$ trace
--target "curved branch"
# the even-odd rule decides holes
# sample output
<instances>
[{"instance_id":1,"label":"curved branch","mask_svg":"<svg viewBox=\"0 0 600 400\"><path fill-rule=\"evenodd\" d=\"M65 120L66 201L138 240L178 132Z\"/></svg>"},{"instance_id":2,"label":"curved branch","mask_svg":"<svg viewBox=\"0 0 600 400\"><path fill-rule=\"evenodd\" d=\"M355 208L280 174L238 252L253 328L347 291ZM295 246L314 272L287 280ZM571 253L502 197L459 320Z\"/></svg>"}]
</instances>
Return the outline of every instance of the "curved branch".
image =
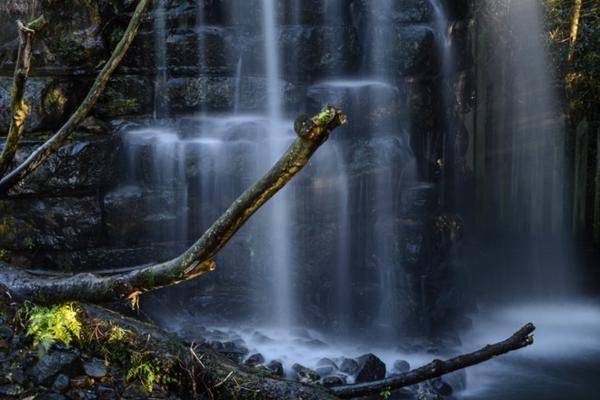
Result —
<instances>
[{"instance_id":1,"label":"curved branch","mask_svg":"<svg viewBox=\"0 0 600 400\"><path fill-rule=\"evenodd\" d=\"M53 279L37 277L22 270L0 262L0 285L16 300L28 300L40 303L57 303L72 300L95 302L113 301L197 277L215 268L214 257L250 217L305 166L313 154L327 139L333 130L347 122L347 118L340 109L333 106L326 106L321 113L311 119L304 116L297 120L295 126L298 137L274 166L259 180L238 197L225 212L191 247L178 257L166 262L141 268L130 272L108 276L100 276L89 273Z\"/></svg>"},{"instance_id":2,"label":"curved branch","mask_svg":"<svg viewBox=\"0 0 600 400\"><path fill-rule=\"evenodd\" d=\"M399 375L382 380L374 382L342 386L331 389L334 394L341 398L352 398L379 394L384 390L393 390L412 385L487 361L496 356L528 346L533 343L533 338L531 334L535 329L534 324L528 323L516 332L509 338L503 341L490 345L488 345L479 350L472 353L466 354L445 361L439 360L435 360L424 366Z\"/></svg>"},{"instance_id":3,"label":"curved branch","mask_svg":"<svg viewBox=\"0 0 600 400\"><path fill-rule=\"evenodd\" d=\"M24 132L25 122L29 109L24 100L25 90L25 85L29 75L33 50L33 43L36 33L43 29L47 22L44 16L42 16L26 25L24 25L21 21L17 21L19 32L19 45L11 93L11 117L9 129L0 158L0 177L4 176L13 160L17 150L19 142Z\"/></svg>"},{"instance_id":4,"label":"curved branch","mask_svg":"<svg viewBox=\"0 0 600 400\"><path fill-rule=\"evenodd\" d=\"M30 174L50 156L58 150L65 142L88 114L96 103L107 84L111 76L122 60L135 37L138 31L143 18L152 0L140 0L125 32L123 36L93 84L86 97L75 112L71 116L67 122L47 141L33 152L29 156L24 162L0 180L0 194L5 193L12 187L21 181Z\"/></svg>"}]
</instances>

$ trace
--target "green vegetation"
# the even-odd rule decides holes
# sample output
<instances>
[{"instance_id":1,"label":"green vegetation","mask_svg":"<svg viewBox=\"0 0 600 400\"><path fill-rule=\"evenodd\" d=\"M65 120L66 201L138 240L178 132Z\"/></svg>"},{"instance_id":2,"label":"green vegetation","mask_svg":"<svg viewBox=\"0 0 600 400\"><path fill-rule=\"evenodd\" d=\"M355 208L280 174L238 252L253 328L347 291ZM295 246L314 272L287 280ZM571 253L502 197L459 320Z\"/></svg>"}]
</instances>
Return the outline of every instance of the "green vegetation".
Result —
<instances>
[{"instance_id":1,"label":"green vegetation","mask_svg":"<svg viewBox=\"0 0 600 400\"><path fill-rule=\"evenodd\" d=\"M391 391L388 387L380 392L380 396L384 399L389 399L391 395Z\"/></svg>"},{"instance_id":2,"label":"green vegetation","mask_svg":"<svg viewBox=\"0 0 600 400\"><path fill-rule=\"evenodd\" d=\"M17 312L17 317L22 321L26 321L27 331L27 335L33 337L33 345L39 348L42 357L56 341L68 345L76 339L80 339L82 326L77 316L77 311L74 305L70 303L48 308L39 306L33 306L27 303Z\"/></svg>"},{"instance_id":3,"label":"green vegetation","mask_svg":"<svg viewBox=\"0 0 600 400\"><path fill-rule=\"evenodd\" d=\"M137 379L148 392L152 392L155 384L165 387L178 381L175 377L170 376L169 372L174 365L168 366L157 358L150 352L142 352L138 353L133 353L131 357L130 367L126 375L126 380L131 381Z\"/></svg>"}]
</instances>

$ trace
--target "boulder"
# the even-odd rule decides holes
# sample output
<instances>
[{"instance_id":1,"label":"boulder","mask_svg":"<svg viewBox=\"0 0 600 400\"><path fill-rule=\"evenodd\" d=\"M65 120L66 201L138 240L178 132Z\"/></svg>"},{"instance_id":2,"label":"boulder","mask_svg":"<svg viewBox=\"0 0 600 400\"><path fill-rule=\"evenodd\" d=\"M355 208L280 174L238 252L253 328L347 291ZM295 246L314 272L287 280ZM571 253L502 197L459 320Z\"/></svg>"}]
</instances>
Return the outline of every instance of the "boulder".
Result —
<instances>
[{"instance_id":1,"label":"boulder","mask_svg":"<svg viewBox=\"0 0 600 400\"><path fill-rule=\"evenodd\" d=\"M25 390L21 385L17 384L7 384L9 385L4 385L0 386L0 395L14 397L20 396Z\"/></svg>"},{"instance_id":2,"label":"boulder","mask_svg":"<svg viewBox=\"0 0 600 400\"><path fill-rule=\"evenodd\" d=\"M318 382L321 378L317 372L313 370L296 363L292 366L292 370L296 373L299 380L304 383L313 383Z\"/></svg>"},{"instance_id":3,"label":"boulder","mask_svg":"<svg viewBox=\"0 0 600 400\"><path fill-rule=\"evenodd\" d=\"M358 366L358 370L355 377L355 382L358 383L372 382L373 381L384 379L386 375L386 367L384 363L377 357L371 353L368 353L357 358Z\"/></svg>"},{"instance_id":4,"label":"boulder","mask_svg":"<svg viewBox=\"0 0 600 400\"><path fill-rule=\"evenodd\" d=\"M407 361L403 360L398 360L394 362L393 367L393 372L396 373L401 373L408 372L410 369L410 365Z\"/></svg>"},{"instance_id":5,"label":"boulder","mask_svg":"<svg viewBox=\"0 0 600 400\"><path fill-rule=\"evenodd\" d=\"M277 360L272 360L263 367L271 374L275 376L282 377L284 377L284 371L283 366L281 362Z\"/></svg>"},{"instance_id":6,"label":"boulder","mask_svg":"<svg viewBox=\"0 0 600 400\"><path fill-rule=\"evenodd\" d=\"M83 363L83 367L85 374L93 378L102 378L107 374L107 370L103 360L98 359L94 358Z\"/></svg>"},{"instance_id":7,"label":"boulder","mask_svg":"<svg viewBox=\"0 0 600 400\"><path fill-rule=\"evenodd\" d=\"M62 373L69 375L78 373L82 367L81 360L77 351L65 349L65 350L52 350L41 358L27 373L30 378L36 383L42 385L50 385L54 380L54 378L57 374Z\"/></svg>"},{"instance_id":8,"label":"boulder","mask_svg":"<svg viewBox=\"0 0 600 400\"><path fill-rule=\"evenodd\" d=\"M259 353L257 353L250 355L244 362L244 364L250 366L255 367L264 364L265 360L263 355Z\"/></svg>"},{"instance_id":9,"label":"boulder","mask_svg":"<svg viewBox=\"0 0 600 400\"><path fill-rule=\"evenodd\" d=\"M335 363L335 362L328 358L322 358L317 362L316 366L315 371L321 375L322 377L331 375L338 370L338 366Z\"/></svg>"},{"instance_id":10,"label":"boulder","mask_svg":"<svg viewBox=\"0 0 600 400\"><path fill-rule=\"evenodd\" d=\"M353 359L349 358L343 358L340 364L339 370L344 373L349 375L353 375L354 374L358 371L359 365L357 361Z\"/></svg>"},{"instance_id":11,"label":"boulder","mask_svg":"<svg viewBox=\"0 0 600 400\"><path fill-rule=\"evenodd\" d=\"M332 387L344 385L346 384L346 379L344 376L336 375L332 375L326 377L321 380L322 385L326 387Z\"/></svg>"},{"instance_id":12,"label":"boulder","mask_svg":"<svg viewBox=\"0 0 600 400\"><path fill-rule=\"evenodd\" d=\"M70 381L69 377L66 375L62 373L57 375L51 387L51 390L55 392L59 392L60 393L64 391L68 388Z\"/></svg>"}]
</instances>

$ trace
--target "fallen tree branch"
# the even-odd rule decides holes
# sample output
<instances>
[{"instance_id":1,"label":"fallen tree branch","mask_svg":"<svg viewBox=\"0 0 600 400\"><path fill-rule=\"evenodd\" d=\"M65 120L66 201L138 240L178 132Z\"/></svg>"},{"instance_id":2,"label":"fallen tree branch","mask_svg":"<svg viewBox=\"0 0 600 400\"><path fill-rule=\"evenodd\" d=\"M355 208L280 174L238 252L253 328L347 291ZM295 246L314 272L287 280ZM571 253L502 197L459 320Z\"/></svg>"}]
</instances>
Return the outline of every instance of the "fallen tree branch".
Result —
<instances>
[{"instance_id":1,"label":"fallen tree branch","mask_svg":"<svg viewBox=\"0 0 600 400\"><path fill-rule=\"evenodd\" d=\"M133 294L138 294L191 279L213 270L216 266L213 260L216 255L249 218L303 168L317 149L325 142L333 130L346 123L347 119L340 109L333 106L326 106L321 113L311 118L302 115L294 125L298 137L274 166L259 180L238 197L225 212L189 249L179 256L166 262L148 266L125 273L106 276L100 276L88 273L58 278L37 277L23 270L0 262L0 286L18 301L27 300L39 303L59 303L73 300L89 302L104 302L124 299Z\"/></svg>"},{"instance_id":2,"label":"fallen tree branch","mask_svg":"<svg viewBox=\"0 0 600 400\"><path fill-rule=\"evenodd\" d=\"M528 346L533 343L533 338L531 334L535 329L534 324L528 323L516 332L509 338L503 341L490 345L488 345L472 353L462 355L445 361L439 360L435 360L426 365L408 372L382 380L373 382L342 386L331 389L334 394L340 398L352 398L379 394L384 390L393 390L409 386L487 361L496 356Z\"/></svg>"},{"instance_id":3,"label":"fallen tree branch","mask_svg":"<svg viewBox=\"0 0 600 400\"><path fill-rule=\"evenodd\" d=\"M140 0L126 30L117 46L97 77L86 97L69 119L52 137L34 151L16 168L0 180L0 194L5 194L11 188L37 169L46 159L60 148L90 112L103 92L110 78L124 57L138 31L143 18L152 0Z\"/></svg>"},{"instance_id":4,"label":"fallen tree branch","mask_svg":"<svg viewBox=\"0 0 600 400\"><path fill-rule=\"evenodd\" d=\"M18 54L15 66L13 85L11 92L11 117L9 129L7 136L0 158L0 177L4 176L13 160L17 150L19 142L24 132L26 118L29 112L29 108L25 102L25 85L30 71L33 48L33 43L35 35L47 24L46 17L42 16L37 19L25 25L21 21L17 21L19 36L19 43Z\"/></svg>"}]
</instances>

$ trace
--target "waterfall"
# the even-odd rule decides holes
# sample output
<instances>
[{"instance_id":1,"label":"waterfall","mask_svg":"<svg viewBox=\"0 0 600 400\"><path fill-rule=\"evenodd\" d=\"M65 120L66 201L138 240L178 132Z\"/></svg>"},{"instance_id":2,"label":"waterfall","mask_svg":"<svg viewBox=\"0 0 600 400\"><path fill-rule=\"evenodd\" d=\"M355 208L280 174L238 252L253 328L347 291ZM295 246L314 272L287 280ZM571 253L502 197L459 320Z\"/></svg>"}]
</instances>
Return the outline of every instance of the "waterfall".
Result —
<instances>
[{"instance_id":1,"label":"waterfall","mask_svg":"<svg viewBox=\"0 0 600 400\"><path fill-rule=\"evenodd\" d=\"M291 283L291 271L294 267L291 252L291 245L290 226L293 222L288 205L292 201L287 190L283 190L273 200L267 209L269 216L269 224L265 227L267 240L270 245L271 269L268 273L273 277L272 288L274 309L273 314L273 322L280 326L289 326L293 319L293 311L294 295ZM265 65L267 92L267 108L268 122L267 133L269 138L266 157L270 164L274 163L284 151L287 144L280 140L283 131L282 114L280 105L282 92L279 76L280 66L278 36L276 14L276 4L274 0L262 0Z\"/></svg>"},{"instance_id":2,"label":"waterfall","mask_svg":"<svg viewBox=\"0 0 600 400\"><path fill-rule=\"evenodd\" d=\"M482 62L499 58L504 62L489 61L483 74L488 86L481 88L479 111L487 125L476 130L477 151L485 154L486 162L476 162L475 168L478 184L478 199L490 199L479 203L480 218L485 218L487 229L481 230L484 244L491 254L502 254L491 259L503 261L491 263L488 274L478 278L481 284L491 284L501 298L513 297L517 287L528 296L546 296L567 292L573 281L572 261L569 256L571 245L567 238L564 200L565 186L565 135L563 118L559 111L559 99L555 92L543 24L544 17L542 6L533 0L509 1L491 26L492 30L513 32L510 41L502 42L495 36L489 37L488 47L495 50L491 59L482 54Z\"/></svg>"}]
</instances>

